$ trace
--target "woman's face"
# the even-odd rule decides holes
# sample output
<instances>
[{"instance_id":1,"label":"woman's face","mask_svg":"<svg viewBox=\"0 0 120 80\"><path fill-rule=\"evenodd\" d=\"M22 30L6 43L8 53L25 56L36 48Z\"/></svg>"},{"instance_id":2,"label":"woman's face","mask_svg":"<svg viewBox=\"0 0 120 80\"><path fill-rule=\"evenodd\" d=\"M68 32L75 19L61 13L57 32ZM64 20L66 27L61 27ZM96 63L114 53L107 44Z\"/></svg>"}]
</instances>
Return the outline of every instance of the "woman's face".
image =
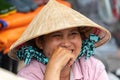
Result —
<instances>
[{"instance_id":1,"label":"woman's face","mask_svg":"<svg viewBox=\"0 0 120 80\"><path fill-rule=\"evenodd\" d=\"M46 56L46 57L50 58L51 54L52 55L56 48L62 47L66 49L71 51L72 53L73 54L77 57L80 52L82 44L82 40L80 34L78 30L78 28L72 28L68 29L62 30L55 32L54 32L50 34L43 36L43 40L41 42L40 39L36 39L37 46L41 49L42 49L44 53Z\"/></svg>"}]
</instances>

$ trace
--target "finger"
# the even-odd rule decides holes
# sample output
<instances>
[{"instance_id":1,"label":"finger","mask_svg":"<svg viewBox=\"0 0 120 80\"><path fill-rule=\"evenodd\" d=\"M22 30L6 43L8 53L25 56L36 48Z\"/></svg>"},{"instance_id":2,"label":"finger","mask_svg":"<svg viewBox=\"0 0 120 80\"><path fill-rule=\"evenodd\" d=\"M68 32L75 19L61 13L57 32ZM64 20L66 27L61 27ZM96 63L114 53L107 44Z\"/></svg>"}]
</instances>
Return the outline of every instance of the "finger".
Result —
<instances>
[{"instance_id":1,"label":"finger","mask_svg":"<svg viewBox=\"0 0 120 80\"><path fill-rule=\"evenodd\" d=\"M75 59L71 58L73 59L70 59L67 65L68 67L72 67L71 66L75 61Z\"/></svg>"}]
</instances>

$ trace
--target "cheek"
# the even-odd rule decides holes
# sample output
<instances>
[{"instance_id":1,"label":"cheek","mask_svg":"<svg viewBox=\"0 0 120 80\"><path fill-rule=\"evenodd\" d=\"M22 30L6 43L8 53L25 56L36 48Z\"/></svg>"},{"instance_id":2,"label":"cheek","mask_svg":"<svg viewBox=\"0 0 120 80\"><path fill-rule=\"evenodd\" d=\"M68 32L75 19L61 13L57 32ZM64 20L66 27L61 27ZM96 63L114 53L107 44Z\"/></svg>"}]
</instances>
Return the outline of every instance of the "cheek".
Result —
<instances>
[{"instance_id":1,"label":"cheek","mask_svg":"<svg viewBox=\"0 0 120 80\"><path fill-rule=\"evenodd\" d=\"M81 37L80 39L76 39L75 43L76 49L76 55L79 55L80 51L81 51L82 43Z\"/></svg>"},{"instance_id":2,"label":"cheek","mask_svg":"<svg viewBox=\"0 0 120 80\"><path fill-rule=\"evenodd\" d=\"M43 51L47 58L48 57L49 58L57 47L58 47L59 43L56 41L47 41L49 42L45 42L43 46Z\"/></svg>"}]
</instances>

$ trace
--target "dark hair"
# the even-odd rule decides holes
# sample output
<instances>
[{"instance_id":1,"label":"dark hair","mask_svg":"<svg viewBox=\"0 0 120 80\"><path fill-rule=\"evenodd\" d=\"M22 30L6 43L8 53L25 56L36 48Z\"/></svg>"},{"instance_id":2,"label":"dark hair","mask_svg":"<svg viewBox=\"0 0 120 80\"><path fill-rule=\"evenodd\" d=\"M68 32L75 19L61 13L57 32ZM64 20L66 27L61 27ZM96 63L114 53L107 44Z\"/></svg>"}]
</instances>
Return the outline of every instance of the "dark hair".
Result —
<instances>
[{"instance_id":1,"label":"dark hair","mask_svg":"<svg viewBox=\"0 0 120 80\"><path fill-rule=\"evenodd\" d=\"M27 46L31 46L35 48L40 52L43 53L43 50L38 48L36 44L34 39L27 41L26 44Z\"/></svg>"}]
</instances>

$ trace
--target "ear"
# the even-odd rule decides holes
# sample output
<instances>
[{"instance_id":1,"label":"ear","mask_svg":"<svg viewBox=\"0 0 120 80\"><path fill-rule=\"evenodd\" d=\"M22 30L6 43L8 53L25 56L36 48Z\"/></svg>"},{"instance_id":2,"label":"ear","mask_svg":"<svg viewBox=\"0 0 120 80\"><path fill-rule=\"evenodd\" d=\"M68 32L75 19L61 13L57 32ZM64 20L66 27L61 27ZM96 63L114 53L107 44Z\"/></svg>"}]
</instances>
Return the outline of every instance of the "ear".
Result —
<instances>
[{"instance_id":1,"label":"ear","mask_svg":"<svg viewBox=\"0 0 120 80\"><path fill-rule=\"evenodd\" d=\"M38 38L33 39L35 40L35 43L38 48L43 49L41 40Z\"/></svg>"}]
</instances>

